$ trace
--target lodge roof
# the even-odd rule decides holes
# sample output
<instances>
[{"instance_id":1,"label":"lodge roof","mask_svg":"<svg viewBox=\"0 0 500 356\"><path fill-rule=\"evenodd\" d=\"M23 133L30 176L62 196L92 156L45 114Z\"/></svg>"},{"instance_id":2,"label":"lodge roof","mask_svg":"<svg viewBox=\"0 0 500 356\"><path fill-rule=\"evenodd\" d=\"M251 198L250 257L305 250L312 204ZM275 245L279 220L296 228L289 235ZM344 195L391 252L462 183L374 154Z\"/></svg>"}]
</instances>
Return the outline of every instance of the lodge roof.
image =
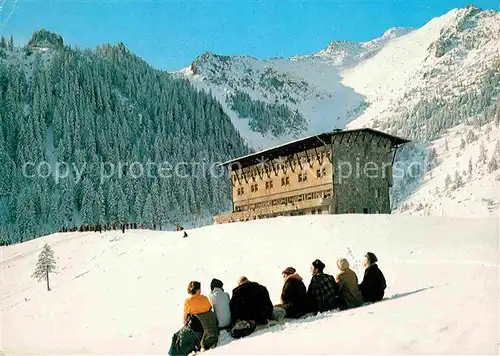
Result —
<instances>
[{"instance_id":1,"label":"lodge roof","mask_svg":"<svg viewBox=\"0 0 500 356\"><path fill-rule=\"evenodd\" d=\"M370 133L388 138L391 142L391 147L395 147L411 141L409 140L380 131L369 128L359 128L361 129L343 130L337 130L330 132L322 133L302 138L292 141L286 143L243 156L219 164L220 168L226 166L230 167L238 162L238 168L243 168L261 163L265 160L269 160L305 151L313 148L330 144L344 135L351 135L354 133L370 132Z\"/></svg>"}]
</instances>

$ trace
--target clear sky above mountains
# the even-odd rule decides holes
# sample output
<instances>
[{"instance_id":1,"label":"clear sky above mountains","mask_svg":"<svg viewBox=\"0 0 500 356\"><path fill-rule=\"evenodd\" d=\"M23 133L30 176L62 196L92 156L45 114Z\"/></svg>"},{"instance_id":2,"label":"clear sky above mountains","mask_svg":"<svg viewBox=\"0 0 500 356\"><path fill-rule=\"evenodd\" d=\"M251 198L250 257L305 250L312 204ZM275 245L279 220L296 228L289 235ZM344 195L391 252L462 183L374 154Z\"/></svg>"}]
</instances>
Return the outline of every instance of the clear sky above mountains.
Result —
<instances>
[{"instance_id":1,"label":"clear sky above mountains","mask_svg":"<svg viewBox=\"0 0 500 356\"><path fill-rule=\"evenodd\" d=\"M270 0L263 1L217 0L182 1L178 0L116 0L112 1L88 0L0 0L0 10L1 32L6 36L13 34L17 43L26 43L33 31L43 28L59 33L67 44L77 44L81 47L90 47L107 42L115 43L121 40L130 49L157 68L172 71L187 66L197 56L205 51L231 55L244 54L260 58L283 57L312 53L322 49L332 40L351 40L366 41L380 36L387 28L397 26L420 27L432 18L443 14L454 8L466 6L471 1L453 0L401 0L383 1L342 0L312 1ZM473 3L480 8L499 10L500 0L480 0Z\"/></svg>"}]
</instances>

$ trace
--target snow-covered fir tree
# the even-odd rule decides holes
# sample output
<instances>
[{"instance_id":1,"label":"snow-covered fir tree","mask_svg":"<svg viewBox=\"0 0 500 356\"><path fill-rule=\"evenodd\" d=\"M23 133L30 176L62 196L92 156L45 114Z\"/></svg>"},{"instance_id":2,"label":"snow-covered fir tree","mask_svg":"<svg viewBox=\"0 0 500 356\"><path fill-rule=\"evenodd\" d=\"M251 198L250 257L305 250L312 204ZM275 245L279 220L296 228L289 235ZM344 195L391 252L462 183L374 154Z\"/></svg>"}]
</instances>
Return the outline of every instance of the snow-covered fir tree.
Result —
<instances>
[{"instance_id":1,"label":"snow-covered fir tree","mask_svg":"<svg viewBox=\"0 0 500 356\"><path fill-rule=\"evenodd\" d=\"M47 243L45 243L39 256L36 268L31 277L38 279L38 281L45 280L47 286L47 290L50 291L49 274L54 272L56 267L56 262L53 250Z\"/></svg>"}]
</instances>

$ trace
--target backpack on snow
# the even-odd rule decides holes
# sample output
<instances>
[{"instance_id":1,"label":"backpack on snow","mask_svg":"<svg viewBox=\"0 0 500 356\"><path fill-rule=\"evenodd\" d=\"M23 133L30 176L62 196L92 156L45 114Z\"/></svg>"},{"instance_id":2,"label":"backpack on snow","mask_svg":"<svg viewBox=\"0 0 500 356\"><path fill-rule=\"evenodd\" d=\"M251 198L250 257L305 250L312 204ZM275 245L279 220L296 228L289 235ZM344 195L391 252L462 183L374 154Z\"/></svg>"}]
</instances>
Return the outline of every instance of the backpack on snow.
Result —
<instances>
[{"instance_id":1,"label":"backpack on snow","mask_svg":"<svg viewBox=\"0 0 500 356\"><path fill-rule=\"evenodd\" d=\"M231 330L230 333L232 337L237 339L240 338L247 336L251 334L255 331L256 327L256 323L252 320L248 321L239 320Z\"/></svg>"}]
</instances>

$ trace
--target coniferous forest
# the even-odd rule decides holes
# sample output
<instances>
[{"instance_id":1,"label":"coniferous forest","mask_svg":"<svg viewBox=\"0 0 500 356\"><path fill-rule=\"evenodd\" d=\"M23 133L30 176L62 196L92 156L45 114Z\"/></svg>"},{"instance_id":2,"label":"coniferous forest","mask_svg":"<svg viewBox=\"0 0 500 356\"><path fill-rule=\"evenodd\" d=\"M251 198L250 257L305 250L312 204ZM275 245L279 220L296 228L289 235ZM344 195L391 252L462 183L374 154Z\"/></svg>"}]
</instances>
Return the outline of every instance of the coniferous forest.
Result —
<instances>
[{"instance_id":1,"label":"coniferous forest","mask_svg":"<svg viewBox=\"0 0 500 356\"><path fill-rule=\"evenodd\" d=\"M99 46L94 50L67 47L59 35L42 30L35 33L25 48L16 47L13 39L1 39L0 45L0 241L10 243L29 239L81 224L111 224L134 223L150 228L169 228L178 223L188 223L227 210L230 205L230 193L225 173L221 168L214 168L215 163L248 153L248 148L217 101L208 94L196 90L186 81L173 78L170 74L154 69L132 53L123 44Z\"/></svg>"}]
</instances>

